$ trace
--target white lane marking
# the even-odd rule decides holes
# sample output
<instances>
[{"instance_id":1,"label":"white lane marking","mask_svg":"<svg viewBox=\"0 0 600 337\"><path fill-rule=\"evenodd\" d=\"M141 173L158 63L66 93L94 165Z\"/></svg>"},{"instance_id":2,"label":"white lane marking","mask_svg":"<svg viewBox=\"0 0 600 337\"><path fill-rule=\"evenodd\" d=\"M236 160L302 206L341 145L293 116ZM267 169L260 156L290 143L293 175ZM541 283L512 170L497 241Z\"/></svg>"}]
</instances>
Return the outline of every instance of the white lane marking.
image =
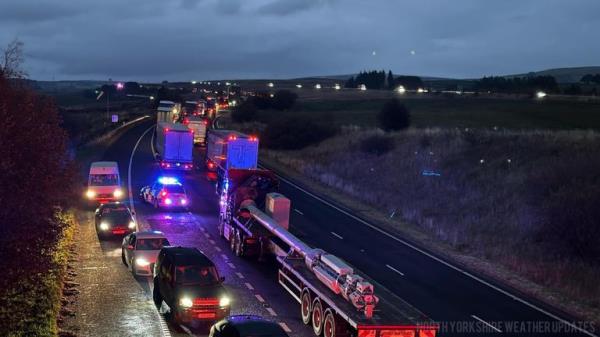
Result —
<instances>
[{"instance_id":1,"label":"white lane marking","mask_svg":"<svg viewBox=\"0 0 600 337\"><path fill-rule=\"evenodd\" d=\"M489 323L478 317L474 315L472 315L470 316L477 320L481 322L487 326L491 328L497 332L502 333L502 331Z\"/></svg>"},{"instance_id":2,"label":"white lane marking","mask_svg":"<svg viewBox=\"0 0 600 337\"><path fill-rule=\"evenodd\" d=\"M193 333L190 329L183 325L179 324L178 327L180 328L190 336L198 336L194 334Z\"/></svg>"},{"instance_id":3,"label":"white lane marking","mask_svg":"<svg viewBox=\"0 0 600 337\"><path fill-rule=\"evenodd\" d=\"M260 295L259 294L255 294L256 299L260 302L263 303L265 302L264 298Z\"/></svg>"},{"instance_id":4,"label":"white lane marking","mask_svg":"<svg viewBox=\"0 0 600 337\"><path fill-rule=\"evenodd\" d=\"M286 333L291 333L292 331L287 325L287 324L283 322L280 322L278 323Z\"/></svg>"},{"instance_id":5,"label":"white lane marking","mask_svg":"<svg viewBox=\"0 0 600 337\"><path fill-rule=\"evenodd\" d=\"M203 227L200 227L200 228L203 232L207 230Z\"/></svg>"},{"instance_id":6,"label":"white lane marking","mask_svg":"<svg viewBox=\"0 0 600 337\"><path fill-rule=\"evenodd\" d=\"M215 249L220 252L222 251L220 247L216 246L215 245Z\"/></svg>"},{"instance_id":7,"label":"white lane marking","mask_svg":"<svg viewBox=\"0 0 600 337\"><path fill-rule=\"evenodd\" d=\"M214 240L210 239L209 238L209 242L214 245L215 245L216 242Z\"/></svg>"},{"instance_id":8,"label":"white lane marking","mask_svg":"<svg viewBox=\"0 0 600 337\"><path fill-rule=\"evenodd\" d=\"M230 263L226 263L228 264L230 268L235 269L236 269L235 265L234 264L229 262Z\"/></svg>"},{"instance_id":9,"label":"white lane marking","mask_svg":"<svg viewBox=\"0 0 600 337\"><path fill-rule=\"evenodd\" d=\"M243 279L245 278L243 274L239 272L236 272L236 276L237 274L238 278Z\"/></svg>"},{"instance_id":10,"label":"white lane marking","mask_svg":"<svg viewBox=\"0 0 600 337\"><path fill-rule=\"evenodd\" d=\"M304 215L304 213L299 210L295 208L294 207L294 211L301 215Z\"/></svg>"},{"instance_id":11,"label":"white lane marking","mask_svg":"<svg viewBox=\"0 0 600 337\"><path fill-rule=\"evenodd\" d=\"M153 132L151 139L151 144L150 142L151 147L151 150L153 154L153 157L156 159L158 155L158 154L155 149L154 144L154 140L156 132Z\"/></svg>"},{"instance_id":12,"label":"white lane marking","mask_svg":"<svg viewBox=\"0 0 600 337\"><path fill-rule=\"evenodd\" d=\"M134 220L137 224L137 218L135 212L135 208L133 200L132 186L131 181L132 183L131 175L132 177L132 164L134 155L140 143L143 138L154 126L152 126L146 130L140 137L137 141L133 149L132 150L129 160L128 171L128 187L129 205L131 210L134 214L133 215Z\"/></svg>"},{"instance_id":13,"label":"white lane marking","mask_svg":"<svg viewBox=\"0 0 600 337\"><path fill-rule=\"evenodd\" d=\"M341 240L343 240L343 237L340 235L334 232L331 232L331 234Z\"/></svg>"},{"instance_id":14,"label":"white lane marking","mask_svg":"<svg viewBox=\"0 0 600 337\"><path fill-rule=\"evenodd\" d=\"M246 282L245 285L249 290L254 290L254 288L251 284Z\"/></svg>"},{"instance_id":15,"label":"white lane marking","mask_svg":"<svg viewBox=\"0 0 600 337\"><path fill-rule=\"evenodd\" d=\"M276 175L277 177L292 186L326 205L335 209L353 219L386 236L438 262L443 264L448 267L503 294L514 300L515 300L552 318L580 332L592 337L599 337L599 336L565 320L552 313L539 307L532 303L496 286L465 270L439 258L424 250L404 240L399 238L376 226L342 209L328 201L308 191L285 178L277 174Z\"/></svg>"},{"instance_id":16,"label":"white lane marking","mask_svg":"<svg viewBox=\"0 0 600 337\"><path fill-rule=\"evenodd\" d=\"M210 234L209 234L205 232L204 235L206 238L210 238Z\"/></svg>"},{"instance_id":17,"label":"white lane marking","mask_svg":"<svg viewBox=\"0 0 600 337\"><path fill-rule=\"evenodd\" d=\"M277 314L272 308L268 307L266 309L272 317L273 316L277 316Z\"/></svg>"},{"instance_id":18,"label":"white lane marking","mask_svg":"<svg viewBox=\"0 0 600 337\"><path fill-rule=\"evenodd\" d=\"M388 264L386 264L386 267L399 274L402 276L404 276L404 273L403 273L395 268L391 266Z\"/></svg>"},{"instance_id":19,"label":"white lane marking","mask_svg":"<svg viewBox=\"0 0 600 337\"><path fill-rule=\"evenodd\" d=\"M221 254L221 255L224 260L228 260L228 256L225 254Z\"/></svg>"}]
</instances>

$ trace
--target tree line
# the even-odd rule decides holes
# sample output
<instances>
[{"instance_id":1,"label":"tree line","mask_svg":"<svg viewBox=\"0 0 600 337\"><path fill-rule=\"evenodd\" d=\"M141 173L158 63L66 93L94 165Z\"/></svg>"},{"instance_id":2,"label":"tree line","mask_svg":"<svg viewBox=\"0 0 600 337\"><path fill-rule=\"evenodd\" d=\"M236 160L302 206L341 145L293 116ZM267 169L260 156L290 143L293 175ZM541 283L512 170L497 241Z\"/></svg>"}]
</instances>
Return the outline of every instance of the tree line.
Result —
<instances>
[{"instance_id":1,"label":"tree line","mask_svg":"<svg viewBox=\"0 0 600 337\"><path fill-rule=\"evenodd\" d=\"M579 81L588 85L593 83L596 84L600 84L600 74L585 74Z\"/></svg>"},{"instance_id":2,"label":"tree line","mask_svg":"<svg viewBox=\"0 0 600 337\"><path fill-rule=\"evenodd\" d=\"M515 77L509 78L498 76L492 76L488 77L484 77L476 82L474 87L478 91L490 91L504 93L521 93L542 90L547 92L556 93L560 91L556 79L552 76L537 76Z\"/></svg>"},{"instance_id":3,"label":"tree line","mask_svg":"<svg viewBox=\"0 0 600 337\"><path fill-rule=\"evenodd\" d=\"M357 76L352 76L346 81L345 86L347 88L356 88L361 85L365 85L366 89L387 90L395 90L397 87L402 86L410 90L415 90L419 88L423 88L424 84L421 78L417 76L395 76L390 69L387 73L383 70L379 71L375 70L370 71L361 71Z\"/></svg>"}]
</instances>

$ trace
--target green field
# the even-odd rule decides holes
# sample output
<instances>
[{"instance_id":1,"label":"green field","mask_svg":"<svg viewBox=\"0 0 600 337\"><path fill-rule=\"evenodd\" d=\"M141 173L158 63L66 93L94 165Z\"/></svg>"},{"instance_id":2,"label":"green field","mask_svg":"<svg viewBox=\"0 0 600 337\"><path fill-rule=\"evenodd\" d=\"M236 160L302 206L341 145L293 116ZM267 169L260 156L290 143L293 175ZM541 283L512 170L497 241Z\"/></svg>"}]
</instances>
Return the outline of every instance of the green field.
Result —
<instances>
[{"instance_id":1,"label":"green field","mask_svg":"<svg viewBox=\"0 0 600 337\"><path fill-rule=\"evenodd\" d=\"M433 127L454 128L494 128L492 127L515 129L600 129L600 102L584 102L560 100L551 100L541 101L521 99L467 98L431 98L402 98L403 103L410 109L413 125L419 128ZM260 111L260 119L267 120L277 115L294 114L308 115L317 119L331 120L338 125L377 126L377 113L385 103L386 99L343 100L325 99L320 101L300 99L297 104L292 110L285 112Z\"/></svg>"}]
</instances>

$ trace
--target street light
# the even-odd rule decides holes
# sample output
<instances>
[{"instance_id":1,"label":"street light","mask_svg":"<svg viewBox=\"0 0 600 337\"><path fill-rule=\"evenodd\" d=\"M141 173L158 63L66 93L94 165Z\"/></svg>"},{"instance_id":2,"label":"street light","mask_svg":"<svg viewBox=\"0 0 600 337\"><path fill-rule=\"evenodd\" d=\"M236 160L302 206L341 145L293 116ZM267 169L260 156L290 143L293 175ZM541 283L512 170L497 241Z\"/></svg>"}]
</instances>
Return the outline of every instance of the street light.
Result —
<instances>
[{"instance_id":1,"label":"street light","mask_svg":"<svg viewBox=\"0 0 600 337\"><path fill-rule=\"evenodd\" d=\"M341 88L341 86L340 85L336 83L334 86L335 91L336 90L340 90Z\"/></svg>"},{"instance_id":2,"label":"street light","mask_svg":"<svg viewBox=\"0 0 600 337\"><path fill-rule=\"evenodd\" d=\"M316 84L315 87L315 89L321 89L321 85L320 84Z\"/></svg>"},{"instance_id":3,"label":"street light","mask_svg":"<svg viewBox=\"0 0 600 337\"><path fill-rule=\"evenodd\" d=\"M296 84L296 86L298 89L302 88L302 84Z\"/></svg>"},{"instance_id":4,"label":"street light","mask_svg":"<svg viewBox=\"0 0 600 337\"><path fill-rule=\"evenodd\" d=\"M274 87L274 83L270 82L266 85L271 88Z\"/></svg>"}]
</instances>

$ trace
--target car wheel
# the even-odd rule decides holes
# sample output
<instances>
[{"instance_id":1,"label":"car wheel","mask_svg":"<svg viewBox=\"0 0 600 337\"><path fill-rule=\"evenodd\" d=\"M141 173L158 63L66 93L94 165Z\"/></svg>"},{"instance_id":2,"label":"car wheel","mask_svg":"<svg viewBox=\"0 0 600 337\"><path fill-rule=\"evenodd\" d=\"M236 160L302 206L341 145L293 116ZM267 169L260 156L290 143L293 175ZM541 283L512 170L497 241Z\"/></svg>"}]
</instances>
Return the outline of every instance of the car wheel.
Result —
<instances>
[{"instance_id":1,"label":"car wheel","mask_svg":"<svg viewBox=\"0 0 600 337\"><path fill-rule=\"evenodd\" d=\"M123 250L122 251L121 257L122 259L122 263L127 266L127 264Z\"/></svg>"},{"instance_id":2,"label":"car wheel","mask_svg":"<svg viewBox=\"0 0 600 337\"><path fill-rule=\"evenodd\" d=\"M135 271L135 260L133 259L132 258L130 268L132 275L135 278L133 279L137 279L137 275Z\"/></svg>"},{"instance_id":3,"label":"car wheel","mask_svg":"<svg viewBox=\"0 0 600 337\"><path fill-rule=\"evenodd\" d=\"M153 300L156 307L160 310L163 301L162 296L161 296L159 287L158 282L156 278L154 278L153 296Z\"/></svg>"},{"instance_id":4,"label":"car wheel","mask_svg":"<svg viewBox=\"0 0 600 337\"><path fill-rule=\"evenodd\" d=\"M236 233L236 237L235 244L236 242L235 249L235 255L239 257L243 257L244 255L244 236L238 232Z\"/></svg>"}]
</instances>

